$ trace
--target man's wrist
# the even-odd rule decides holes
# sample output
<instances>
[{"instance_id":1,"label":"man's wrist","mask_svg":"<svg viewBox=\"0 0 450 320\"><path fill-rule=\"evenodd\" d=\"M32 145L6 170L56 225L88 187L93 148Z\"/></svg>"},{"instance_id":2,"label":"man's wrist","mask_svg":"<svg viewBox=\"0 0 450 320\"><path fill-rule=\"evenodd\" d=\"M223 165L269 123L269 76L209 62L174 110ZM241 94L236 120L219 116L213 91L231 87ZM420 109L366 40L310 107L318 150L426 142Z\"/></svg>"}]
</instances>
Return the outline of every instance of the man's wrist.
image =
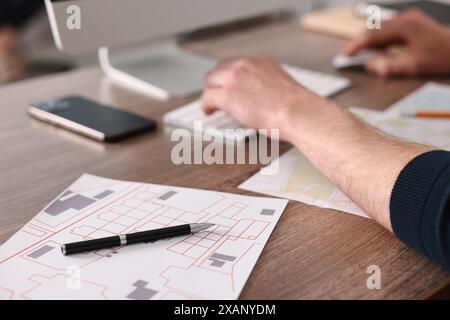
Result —
<instances>
[{"instance_id":1,"label":"man's wrist","mask_svg":"<svg viewBox=\"0 0 450 320\"><path fill-rule=\"evenodd\" d=\"M320 136L331 134L336 127L348 127L358 123L350 113L331 101L315 95L302 89L302 91L297 94L297 98L294 100L283 114L283 120L282 135L283 139L298 147L301 151L304 142L308 143Z\"/></svg>"}]
</instances>

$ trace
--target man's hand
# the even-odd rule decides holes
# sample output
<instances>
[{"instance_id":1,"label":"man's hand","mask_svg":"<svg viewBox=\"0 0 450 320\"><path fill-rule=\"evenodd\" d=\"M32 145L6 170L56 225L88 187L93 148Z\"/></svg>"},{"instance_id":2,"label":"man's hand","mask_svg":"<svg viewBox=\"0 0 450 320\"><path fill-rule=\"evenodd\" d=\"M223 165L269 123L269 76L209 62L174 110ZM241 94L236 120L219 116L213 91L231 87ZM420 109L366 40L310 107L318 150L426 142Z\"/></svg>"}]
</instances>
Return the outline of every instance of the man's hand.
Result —
<instances>
[{"instance_id":1,"label":"man's hand","mask_svg":"<svg viewBox=\"0 0 450 320\"><path fill-rule=\"evenodd\" d=\"M293 79L272 59L264 57L221 62L215 69L209 72L205 79L205 89L201 99L204 111L209 115L218 109L227 112L247 127L257 129L280 129L280 139L289 140L289 124L292 113L301 109L305 117L315 109L319 108L319 104L324 104L324 99L317 96L302 87ZM302 126L298 122L295 127Z\"/></svg>"},{"instance_id":2,"label":"man's hand","mask_svg":"<svg viewBox=\"0 0 450 320\"><path fill-rule=\"evenodd\" d=\"M370 72L379 76L385 77L394 76L414 76L422 74L450 74L450 30L435 21L421 11L416 9L412 9L401 14L394 20L383 22L381 30L370 30L365 32L350 42L343 50L345 54L352 56L362 49L384 49L394 47L399 47L402 49L394 54L377 57L369 61L366 65L366 69Z\"/></svg>"},{"instance_id":3,"label":"man's hand","mask_svg":"<svg viewBox=\"0 0 450 320\"><path fill-rule=\"evenodd\" d=\"M412 158L431 149L428 147L405 143L385 135L359 121L348 112L334 103L318 96L302 87L286 74L278 64L269 58L253 58L221 63L207 75L202 101L205 112L210 113L220 109L227 112L248 127L259 129L280 129L280 138L288 141L298 148L317 168L378 222L391 231L389 203L391 191L400 172Z\"/></svg>"}]
</instances>

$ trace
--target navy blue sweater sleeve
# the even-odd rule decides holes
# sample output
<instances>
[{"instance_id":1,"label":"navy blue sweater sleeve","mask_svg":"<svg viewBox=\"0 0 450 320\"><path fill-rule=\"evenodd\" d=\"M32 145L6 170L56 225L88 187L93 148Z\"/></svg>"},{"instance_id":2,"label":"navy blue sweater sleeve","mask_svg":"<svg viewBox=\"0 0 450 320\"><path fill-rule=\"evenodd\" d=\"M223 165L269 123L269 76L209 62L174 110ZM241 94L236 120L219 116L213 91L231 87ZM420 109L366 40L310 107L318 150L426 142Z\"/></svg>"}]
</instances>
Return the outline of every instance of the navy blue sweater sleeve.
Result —
<instances>
[{"instance_id":1,"label":"navy blue sweater sleeve","mask_svg":"<svg viewBox=\"0 0 450 320\"><path fill-rule=\"evenodd\" d=\"M397 237L411 247L427 256L434 261L450 271L450 152L442 151L430 151L415 158L403 169L398 178L393 189L390 202L390 213L393 230Z\"/></svg>"}]
</instances>

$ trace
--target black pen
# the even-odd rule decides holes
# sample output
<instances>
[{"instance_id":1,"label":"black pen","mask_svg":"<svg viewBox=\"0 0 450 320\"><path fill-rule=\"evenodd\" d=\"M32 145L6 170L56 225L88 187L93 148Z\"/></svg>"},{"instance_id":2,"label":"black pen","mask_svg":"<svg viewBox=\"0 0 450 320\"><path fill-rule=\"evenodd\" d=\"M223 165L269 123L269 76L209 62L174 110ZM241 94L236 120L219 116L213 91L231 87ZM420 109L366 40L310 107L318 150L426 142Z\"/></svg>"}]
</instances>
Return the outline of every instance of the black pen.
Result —
<instances>
[{"instance_id":1,"label":"black pen","mask_svg":"<svg viewBox=\"0 0 450 320\"><path fill-rule=\"evenodd\" d=\"M139 232L128 234L124 234L103 238L71 243L62 245L61 250L63 255L68 255L85 252L111 248L133 244L154 241L179 236L189 235L212 227L215 224L209 223L196 223L192 224L189 224L164 228L160 229Z\"/></svg>"}]
</instances>

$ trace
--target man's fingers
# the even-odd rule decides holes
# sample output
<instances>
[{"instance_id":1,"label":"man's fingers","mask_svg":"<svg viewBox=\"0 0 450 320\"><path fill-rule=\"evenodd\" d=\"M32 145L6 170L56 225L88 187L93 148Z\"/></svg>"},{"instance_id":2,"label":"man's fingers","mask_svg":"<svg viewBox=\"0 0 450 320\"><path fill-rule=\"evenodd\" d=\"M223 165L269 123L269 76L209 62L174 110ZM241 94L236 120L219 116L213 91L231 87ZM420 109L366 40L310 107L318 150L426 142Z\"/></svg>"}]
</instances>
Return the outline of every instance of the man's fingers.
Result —
<instances>
[{"instance_id":1,"label":"man's fingers","mask_svg":"<svg viewBox=\"0 0 450 320\"><path fill-rule=\"evenodd\" d=\"M400 76L412 76L416 75L418 71L415 62L411 58L406 55L404 55L397 57L389 57L385 56L372 59L366 64L366 68L369 72L377 75L381 77Z\"/></svg>"},{"instance_id":2,"label":"man's fingers","mask_svg":"<svg viewBox=\"0 0 450 320\"><path fill-rule=\"evenodd\" d=\"M364 32L349 42L343 49L343 53L349 56L353 56L359 51L363 49L367 49L385 47L391 44L401 41L403 37L403 29L402 22L393 20L395 21L384 21L382 24L382 28L378 30L369 30Z\"/></svg>"},{"instance_id":3,"label":"man's fingers","mask_svg":"<svg viewBox=\"0 0 450 320\"><path fill-rule=\"evenodd\" d=\"M222 68L214 69L208 72L205 78L204 83L205 87L207 88L222 87L229 81L231 76L232 76L232 72L228 69L224 67L225 68Z\"/></svg>"},{"instance_id":4,"label":"man's fingers","mask_svg":"<svg viewBox=\"0 0 450 320\"><path fill-rule=\"evenodd\" d=\"M224 95L223 89L219 88L207 88L209 89L205 89L203 94L200 100L201 102L202 108L205 114L209 115L213 113L218 110L223 110L226 106L225 93Z\"/></svg>"},{"instance_id":5,"label":"man's fingers","mask_svg":"<svg viewBox=\"0 0 450 320\"><path fill-rule=\"evenodd\" d=\"M218 63L215 68L209 71L206 75L204 81L205 87L219 87L223 86L226 81L229 80L230 76L230 67L237 61L234 59L231 59L227 60L223 60Z\"/></svg>"},{"instance_id":6,"label":"man's fingers","mask_svg":"<svg viewBox=\"0 0 450 320\"><path fill-rule=\"evenodd\" d=\"M342 53L343 53L348 56L352 56L362 49L365 49L369 47L368 40L368 36L364 35L361 35L356 38L352 40L343 47Z\"/></svg>"}]
</instances>

